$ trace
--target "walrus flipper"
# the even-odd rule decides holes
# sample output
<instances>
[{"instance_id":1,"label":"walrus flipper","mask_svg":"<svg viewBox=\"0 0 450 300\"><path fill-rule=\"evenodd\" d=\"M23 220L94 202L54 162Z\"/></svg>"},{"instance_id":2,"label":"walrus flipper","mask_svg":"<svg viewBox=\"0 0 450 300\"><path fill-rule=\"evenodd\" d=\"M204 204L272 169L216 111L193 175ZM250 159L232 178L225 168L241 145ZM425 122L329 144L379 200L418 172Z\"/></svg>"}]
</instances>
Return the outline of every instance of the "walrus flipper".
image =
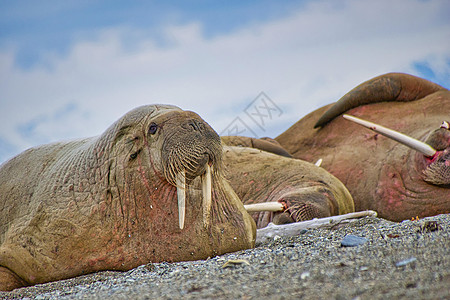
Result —
<instances>
[{"instance_id":1,"label":"walrus flipper","mask_svg":"<svg viewBox=\"0 0 450 300\"><path fill-rule=\"evenodd\" d=\"M416 100L438 91L447 89L428 80L407 74L401 73L387 73L364 82L353 89L336 102L330 109L326 111L316 123L313 128L322 127L339 115L353 108L364 105L373 103L394 101L399 102L407 102Z\"/></svg>"},{"instance_id":2,"label":"walrus flipper","mask_svg":"<svg viewBox=\"0 0 450 300\"><path fill-rule=\"evenodd\" d=\"M28 284L24 281L17 275L13 272L7 268L0 266L0 291L10 291L16 288L27 286Z\"/></svg>"}]
</instances>

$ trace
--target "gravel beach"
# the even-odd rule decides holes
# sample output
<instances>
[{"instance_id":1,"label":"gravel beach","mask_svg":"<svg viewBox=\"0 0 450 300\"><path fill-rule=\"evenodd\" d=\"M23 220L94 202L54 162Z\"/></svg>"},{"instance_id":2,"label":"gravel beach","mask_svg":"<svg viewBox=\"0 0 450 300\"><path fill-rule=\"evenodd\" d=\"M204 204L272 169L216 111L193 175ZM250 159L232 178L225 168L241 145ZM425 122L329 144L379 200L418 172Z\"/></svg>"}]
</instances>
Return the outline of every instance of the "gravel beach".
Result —
<instances>
[{"instance_id":1,"label":"gravel beach","mask_svg":"<svg viewBox=\"0 0 450 300\"><path fill-rule=\"evenodd\" d=\"M1 299L206 299L391 299L450 299L450 213L418 220L396 223L373 217L367 217L330 229L310 229L295 237L276 237L271 241L262 244L253 249L227 254L206 260L176 263L150 263L126 272L102 272L79 277L15 290L11 292L0 292Z\"/></svg>"}]
</instances>

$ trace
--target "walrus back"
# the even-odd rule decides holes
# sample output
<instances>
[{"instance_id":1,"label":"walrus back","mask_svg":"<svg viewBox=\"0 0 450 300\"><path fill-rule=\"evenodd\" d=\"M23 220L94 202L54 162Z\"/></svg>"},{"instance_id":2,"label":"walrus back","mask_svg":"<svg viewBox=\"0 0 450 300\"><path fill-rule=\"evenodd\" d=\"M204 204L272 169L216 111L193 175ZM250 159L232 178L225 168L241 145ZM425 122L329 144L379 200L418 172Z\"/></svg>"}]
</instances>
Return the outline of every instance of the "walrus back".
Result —
<instances>
[{"instance_id":1,"label":"walrus back","mask_svg":"<svg viewBox=\"0 0 450 300\"><path fill-rule=\"evenodd\" d=\"M58 179L50 175L54 169L64 161L69 161L92 143L93 138L67 142L63 142L48 144L31 148L23 152L9 160L0 166L0 244L4 242L5 234L15 219L19 221L23 217L31 214L33 210L51 197L51 193L50 189Z\"/></svg>"}]
</instances>

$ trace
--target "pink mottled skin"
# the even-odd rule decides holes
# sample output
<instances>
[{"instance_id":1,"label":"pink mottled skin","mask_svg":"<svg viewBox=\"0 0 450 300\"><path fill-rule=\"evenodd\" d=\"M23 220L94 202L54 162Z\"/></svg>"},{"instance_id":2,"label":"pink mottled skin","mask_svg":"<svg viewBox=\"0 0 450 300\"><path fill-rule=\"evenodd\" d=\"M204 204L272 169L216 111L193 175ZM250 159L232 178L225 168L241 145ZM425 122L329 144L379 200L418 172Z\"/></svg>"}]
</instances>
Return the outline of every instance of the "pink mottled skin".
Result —
<instances>
[{"instance_id":1,"label":"pink mottled skin","mask_svg":"<svg viewBox=\"0 0 450 300\"><path fill-rule=\"evenodd\" d=\"M341 180L353 196L356 211L368 209L376 210L380 217L396 221L417 217L423 217L450 212L450 174L448 166L450 162L450 130L440 127L441 122L450 118L450 92L442 88L416 100L412 99L408 102L383 102L364 105L349 109L345 113L364 119L401 132L422 141L426 141L438 151L431 159L420 153L339 116L320 128L314 129L314 125L321 116L331 105L323 107L307 115L275 139L296 158L314 162L320 158L323 159L322 167ZM437 172L431 173L432 168Z\"/></svg>"}]
</instances>

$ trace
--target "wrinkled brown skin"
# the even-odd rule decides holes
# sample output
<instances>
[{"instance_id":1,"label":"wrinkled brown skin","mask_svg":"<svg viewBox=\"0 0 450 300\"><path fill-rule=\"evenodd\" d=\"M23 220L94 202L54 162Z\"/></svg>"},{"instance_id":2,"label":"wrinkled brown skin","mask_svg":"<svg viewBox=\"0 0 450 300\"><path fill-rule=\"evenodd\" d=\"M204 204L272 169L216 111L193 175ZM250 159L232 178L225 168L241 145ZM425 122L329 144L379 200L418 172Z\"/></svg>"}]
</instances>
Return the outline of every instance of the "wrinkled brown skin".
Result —
<instances>
[{"instance_id":1,"label":"wrinkled brown skin","mask_svg":"<svg viewBox=\"0 0 450 300\"><path fill-rule=\"evenodd\" d=\"M253 149L248 147L224 146L224 164L226 168L226 177L244 204L268 202L282 202L287 209L283 212L260 212L251 214L256 223L258 228L266 227L268 223L283 224L348 213L354 211L353 199L348 191L340 181L323 169L305 161L285 157L257 149ZM222 137L222 141L234 144L238 141L250 140L246 137Z\"/></svg>"},{"instance_id":2,"label":"wrinkled brown skin","mask_svg":"<svg viewBox=\"0 0 450 300\"><path fill-rule=\"evenodd\" d=\"M229 146L233 146L254 148L286 157L292 158L292 155L285 149L275 140L267 137L263 138L256 138L241 136L221 136L222 143L223 143Z\"/></svg>"},{"instance_id":3,"label":"wrinkled brown skin","mask_svg":"<svg viewBox=\"0 0 450 300\"><path fill-rule=\"evenodd\" d=\"M416 217L423 217L450 212L450 131L439 127L442 122L450 119L450 91L426 80L405 74L392 73L377 77L362 84L351 91L334 104L323 107L307 115L278 137L277 141L295 157L313 162L320 158L323 159L322 167L334 175L344 183L354 198L356 211L368 209L376 210L380 217L395 221L399 221ZM439 150L433 158L428 158L418 152L347 120L340 116L343 112L393 129L428 143ZM326 110L335 112L329 116Z\"/></svg>"},{"instance_id":4,"label":"wrinkled brown skin","mask_svg":"<svg viewBox=\"0 0 450 300\"><path fill-rule=\"evenodd\" d=\"M148 262L197 260L225 253L253 247L256 233L255 223L245 210L240 200L222 176L222 149L219 136L196 114L171 106L154 105L141 107L131 111L115 123L100 136L77 141L51 144L29 149L4 164L0 168L0 290L10 290L18 287L62 279L103 270L128 270ZM163 158L173 149L184 149L188 156L198 149L205 151L196 158L200 164L189 176L186 199L186 218L184 230L179 228L176 187L169 183L163 172L168 162ZM202 190L199 176L204 170L204 163L209 161L216 172L212 173L213 201L209 223L204 224L202 213ZM157 124L157 133L151 134L149 130L151 124ZM177 159L185 159L182 153Z\"/></svg>"}]
</instances>

